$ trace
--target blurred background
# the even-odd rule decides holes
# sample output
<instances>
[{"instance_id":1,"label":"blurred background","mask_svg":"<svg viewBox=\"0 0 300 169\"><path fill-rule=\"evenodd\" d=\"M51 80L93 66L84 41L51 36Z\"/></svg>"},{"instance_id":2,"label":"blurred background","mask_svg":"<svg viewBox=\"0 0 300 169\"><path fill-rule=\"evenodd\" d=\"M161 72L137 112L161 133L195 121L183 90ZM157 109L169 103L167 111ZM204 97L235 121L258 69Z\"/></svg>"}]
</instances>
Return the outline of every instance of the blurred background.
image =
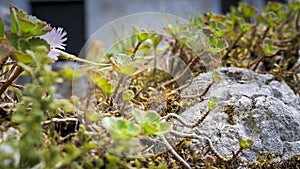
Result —
<instances>
[{"instance_id":1,"label":"blurred background","mask_svg":"<svg viewBox=\"0 0 300 169\"><path fill-rule=\"evenodd\" d=\"M10 26L9 19L9 4L13 4L28 13L36 16L40 19L46 21L55 27L63 27L68 33L68 38L66 51L73 54L78 55L82 47L87 39L92 36L93 33L106 24L120 17L136 13L147 12L166 12L173 15L179 16L187 20L190 15L197 15L208 11L212 11L215 13L226 13L232 5L236 6L240 2L245 2L256 7L260 10L267 2L269 0L119 0L115 1L109 0L0 0L0 15L3 19L8 30ZM284 3L288 0L277 0L275 1Z\"/></svg>"}]
</instances>

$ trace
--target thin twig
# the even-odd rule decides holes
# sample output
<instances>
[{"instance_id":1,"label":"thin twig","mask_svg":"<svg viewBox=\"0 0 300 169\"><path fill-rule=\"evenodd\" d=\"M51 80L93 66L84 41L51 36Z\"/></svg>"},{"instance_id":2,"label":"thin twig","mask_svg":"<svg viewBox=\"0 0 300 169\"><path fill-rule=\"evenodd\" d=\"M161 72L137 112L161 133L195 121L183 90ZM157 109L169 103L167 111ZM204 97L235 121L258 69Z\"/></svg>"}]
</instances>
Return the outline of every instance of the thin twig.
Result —
<instances>
[{"instance_id":1,"label":"thin twig","mask_svg":"<svg viewBox=\"0 0 300 169\"><path fill-rule=\"evenodd\" d=\"M143 41L139 41L135 47L131 56L131 59L134 60L136 53L138 50Z\"/></svg>"},{"instance_id":2,"label":"thin twig","mask_svg":"<svg viewBox=\"0 0 300 169\"><path fill-rule=\"evenodd\" d=\"M124 77L122 74L118 81L117 86L115 88L111 98L112 98L112 102L115 101L117 101L117 98L118 94L117 96L120 87L123 81Z\"/></svg>"},{"instance_id":3,"label":"thin twig","mask_svg":"<svg viewBox=\"0 0 300 169\"><path fill-rule=\"evenodd\" d=\"M163 117L163 118L167 120L171 118L173 118L177 120L183 125L190 128L193 128L197 126L204 121L207 116L210 112L210 110L207 110L197 121L193 123L189 123L185 121L182 117L174 113L170 113L167 115Z\"/></svg>"},{"instance_id":4,"label":"thin twig","mask_svg":"<svg viewBox=\"0 0 300 169\"><path fill-rule=\"evenodd\" d=\"M189 63L184 70L185 71L182 71L179 75L172 79L162 84L161 86L165 86L170 84L176 81L180 78L189 70L190 70L190 66L195 63L193 62L196 61L199 56L200 58L201 53L200 55L195 56Z\"/></svg>"},{"instance_id":5,"label":"thin twig","mask_svg":"<svg viewBox=\"0 0 300 169\"><path fill-rule=\"evenodd\" d=\"M11 84L10 86L14 87L21 90L24 90L24 86L15 84ZM8 81L4 80L1 80L0 83L5 83Z\"/></svg>"},{"instance_id":6,"label":"thin twig","mask_svg":"<svg viewBox=\"0 0 300 169\"><path fill-rule=\"evenodd\" d=\"M201 93L199 97L201 101L205 98L204 97L207 93L211 87L214 83L213 80L212 83L211 81L202 93Z\"/></svg>"},{"instance_id":7,"label":"thin twig","mask_svg":"<svg viewBox=\"0 0 300 169\"><path fill-rule=\"evenodd\" d=\"M186 168L191 169L191 166L178 154L170 144L165 137L166 136L162 136L162 140L167 149L174 155L176 159L180 161Z\"/></svg>"},{"instance_id":8,"label":"thin twig","mask_svg":"<svg viewBox=\"0 0 300 169\"><path fill-rule=\"evenodd\" d=\"M3 85L0 89L0 97L13 82L14 84L14 82L20 75L23 71L24 71L22 67L18 66L17 67L13 74L7 81L7 82L3 84Z\"/></svg>"},{"instance_id":9,"label":"thin twig","mask_svg":"<svg viewBox=\"0 0 300 169\"><path fill-rule=\"evenodd\" d=\"M173 130L171 130L170 133L171 134L178 137L189 138L196 139L200 141L204 141L203 140L207 142L209 147L209 148L215 156L225 162L228 162L232 160L232 156L231 158L226 158L224 157L220 154L218 152L213 146L213 145L210 139L206 137L202 136L199 136L193 133L194 134L183 133Z\"/></svg>"}]
</instances>

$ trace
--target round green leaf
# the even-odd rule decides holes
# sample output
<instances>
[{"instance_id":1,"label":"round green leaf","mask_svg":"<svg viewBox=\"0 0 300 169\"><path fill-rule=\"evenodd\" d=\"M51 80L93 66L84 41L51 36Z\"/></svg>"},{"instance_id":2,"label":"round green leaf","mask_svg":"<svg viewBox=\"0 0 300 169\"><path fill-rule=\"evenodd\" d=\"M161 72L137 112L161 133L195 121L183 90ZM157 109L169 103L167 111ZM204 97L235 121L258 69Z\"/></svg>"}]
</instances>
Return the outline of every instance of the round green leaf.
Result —
<instances>
[{"instance_id":1,"label":"round green leaf","mask_svg":"<svg viewBox=\"0 0 300 169\"><path fill-rule=\"evenodd\" d=\"M208 105L207 105L209 110L213 110L218 106L218 102L219 102L217 97L210 97L209 100Z\"/></svg>"},{"instance_id":2,"label":"round green leaf","mask_svg":"<svg viewBox=\"0 0 300 169\"><path fill-rule=\"evenodd\" d=\"M135 95L133 91L131 90L125 90L122 94L122 99L125 101L131 101L129 100L133 99L134 95Z\"/></svg>"},{"instance_id":3,"label":"round green leaf","mask_svg":"<svg viewBox=\"0 0 300 169\"><path fill-rule=\"evenodd\" d=\"M221 74L219 72L215 71L212 73L212 75L213 81L216 82L216 83L221 81Z\"/></svg>"},{"instance_id":4,"label":"round green leaf","mask_svg":"<svg viewBox=\"0 0 300 169\"><path fill-rule=\"evenodd\" d=\"M250 139L244 139L246 140L242 139L241 135L239 138L239 143L241 148L246 149L252 148L251 147L254 143L254 141Z\"/></svg>"}]
</instances>

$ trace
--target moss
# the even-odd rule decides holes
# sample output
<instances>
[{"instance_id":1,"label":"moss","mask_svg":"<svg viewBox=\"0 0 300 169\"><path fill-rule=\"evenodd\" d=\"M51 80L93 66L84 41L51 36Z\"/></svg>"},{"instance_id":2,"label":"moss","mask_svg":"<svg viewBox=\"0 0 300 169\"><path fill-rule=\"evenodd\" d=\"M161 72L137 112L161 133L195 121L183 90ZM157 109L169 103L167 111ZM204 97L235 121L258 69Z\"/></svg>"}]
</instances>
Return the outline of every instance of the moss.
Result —
<instances>
[{"instance_id":1,"label":"moss","mask_svg":"<svg viewBox=\"0 0 300 169\"><path fill-rule=\"evenodd\" d=\"M220 111L227 114L228 116L226 120L229 124L233 125L237 124L237 122L233 117L235 114L234 108L235 110L235 108L233 104L231 103L229 103Z\"/></svg>"},{"instance_id":2,"label":"moss","mask_svg":"<svg viewBox=\"0 0 300 169\"><path fill-rule=\"evenodd\" d=\"M272 162L270 159L269 160L267 155L262 161L262 159L258 162L249 166L249 168L254 169L287 169L298 169L300 165L300 154L290 157L292 158L285 160L284 160L281 162Z\"/></svg>"}]
</instances>

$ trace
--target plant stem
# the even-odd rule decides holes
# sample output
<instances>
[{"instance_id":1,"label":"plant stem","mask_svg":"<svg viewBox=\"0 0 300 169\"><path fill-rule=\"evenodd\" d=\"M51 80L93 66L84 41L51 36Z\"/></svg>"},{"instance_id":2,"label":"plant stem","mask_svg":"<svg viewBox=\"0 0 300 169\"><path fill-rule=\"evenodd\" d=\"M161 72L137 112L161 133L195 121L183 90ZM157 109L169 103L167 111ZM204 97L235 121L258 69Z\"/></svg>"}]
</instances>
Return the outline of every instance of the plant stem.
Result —
<instances>
[{"instance_id":1,"label":"plant stem","mask_svg":"<svg viewBox=\"0 0 300 169\"><path fill-rule=\"evenodd\" d=\"M156 49L157 51L156 47L157 46L153 47L154 61L154 66L153 73L154 83L155 87L157 85L156 80L157 65L157 56Z\"/></svg>"},{"instance_id":2,"label":"plant stem","mask_svg":"<svg viewBox=\"0 0 300 169\"><path fill-rule=\"evenodd\" d=\"M214 81L210 82L203 92L201 94L199 97L201 101L203 101L204 97L207 93L211 87L214 83Z\"/></svg>"},{"instance_id":3,"label":"plant stem","mask_svg":"<svg viewBox=\"0 0 300 169\"><path fill-rule=\"evenodd\" d=\"M237 157L243 150L243 149L241 146L238 151L235 153L233 155L229 161L227 162L230 162L237 158Z\"/></svg>"},{"instance_id":4,"label":"plant stem","mask_svg":"<svg viewBox=\"0 0 300 169\"><path fill-rule=\"evenodd\" d=\"M131 59L134 60L136 53L137 52L139 48L142 43L142 41L139 41L135 47L133 52L131 56Z\"/></svg>"},{"instance_id":5,"label":"plant stem","mask_svg":"<svg viewBox=\"0 0 300 169\"><path fill-rule=\"evenodd\" d=\"M118 92L121 85L123 81L124 77L124 75L120 75L120 77L117 84L116 88L115 88L111 98L112 98L111 103L114 103L112 102L117 101Z\"/></svg>"},{"instance_id":6,"label":"plant stem","mask_svg":"<svg viewBox=\"0 0 300 169\"><path fill-rule=\"evenodd\" d=\"M161 86L166 86L176 81L186 73L190 68L190 66L194 64L194 62L198 60L198 58L204 53L201 53L201 54L194 57L189 63L186 67L179 75L172 79L162 84Z\"/></svg>"},{"instance_id":7,"label":"plant stem","mask_svg":"<svg viewBox=\"0 0 300 169\"><path fill-rule=\"evenodd\" d=\"M267 34L269 31L271 27L269 26L268 26L263 35L261 39L264 40L267 35Z\"/></svg>"},{"instance_id":8,"label":"plant stem","mask_svg":"<svg viewBox=\"0 0 300 169\"><path fill-rule=\"evenodd\" d=\"M170 113L164 117L162 117L166 120L167 120L171 118L175 118L177 120L183 125L190 128L193 128L197 126L202 123L210 112L210 110L207 110L196 122L192 123L188 123L180 116L174 113Z\"/></svg>"},{"instance_id":9,"label":"plant stem","mask_svg":"<svg viewBox=\"0 0 300 169\"><path fill-rule=\"evenodd\" d=\"M241 38L243 37L244 33L241 33L238 37L226 52L224 56L221 58L223 61L228 59L230 51L234 48Z\"/></svg>"},{"instance_id":10,"label":"plant stem","mask_svg":"<svg viewBox=\"0 0 300 169\"><path fill-rule=\"evenodd\" d=\"M295 27L298 32L300 27L299 22L300 14L300 10L298 10L297 13L296 21L295 26Z\"/></svg>"},{"instance_id":11,"label":"plant stem","mask_svg":"<svg viewBox=\"0 0 300 169\"><path fill-rule=\"evenodd\" d=\"M77 57L74 55L58 50L55 50L61 53L60 54L59 58L68 60L69 61L74 61L88 64L96 66L106 66L110 64L104 64L98 63L84 59Z\"/></svg>"},{"instance_id":12,"label":"plant stem","mask_svg":"<svg viewBox=\"0 0 300 169\"><path fill-rule=\"evenodd\" d=\"M170 152L174 155L176 159L180 161L186 168L191 169L190 165L176 152L170 144L165 137L166 136L162 136L162 139L164 140L162 140L164 144Z\"/></svg>"},{"instance_id":13,"label":"plant stem","mask_svg":"<svg viewBox=\"0 0 300 169\"><path fill-rule=\"evenodd\" d=\"M11 84L15 82L14 81L20 76L20 74L24 71L22 67L18 66L17 67L12 76L8 79L6 83L4 83L2 87L0 89L0 96L4 93Z\"/></svg>"}]
</instances>

